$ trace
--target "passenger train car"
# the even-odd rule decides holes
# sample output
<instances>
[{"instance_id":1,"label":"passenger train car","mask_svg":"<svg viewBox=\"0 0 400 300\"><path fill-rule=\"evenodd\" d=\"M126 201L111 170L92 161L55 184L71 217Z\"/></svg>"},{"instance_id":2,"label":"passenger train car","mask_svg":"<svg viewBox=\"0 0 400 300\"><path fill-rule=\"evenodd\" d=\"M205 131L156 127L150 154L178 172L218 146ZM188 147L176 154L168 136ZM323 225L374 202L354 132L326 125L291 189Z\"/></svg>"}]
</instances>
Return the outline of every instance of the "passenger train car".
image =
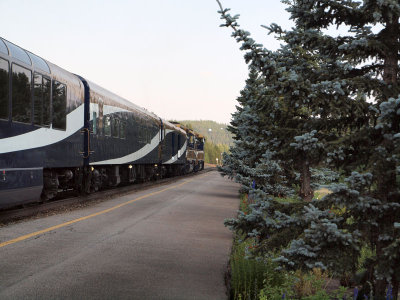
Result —
<instances>
[{"instance_id":1,"label":"passenger train car","mask_svg":"<svg viewBox=\"0 0 400 300\"><path fill-rule=\"evenodd\" d=\"M0 37L0 209L26 203L54 198L60 190L73 189L80 192L89 193L103 188L136 181L142 181L181 174L198 169L187 156L188 143L194 147L186 130L179 127L83 78L67 71Z\"/></svg>"}]
</instances>

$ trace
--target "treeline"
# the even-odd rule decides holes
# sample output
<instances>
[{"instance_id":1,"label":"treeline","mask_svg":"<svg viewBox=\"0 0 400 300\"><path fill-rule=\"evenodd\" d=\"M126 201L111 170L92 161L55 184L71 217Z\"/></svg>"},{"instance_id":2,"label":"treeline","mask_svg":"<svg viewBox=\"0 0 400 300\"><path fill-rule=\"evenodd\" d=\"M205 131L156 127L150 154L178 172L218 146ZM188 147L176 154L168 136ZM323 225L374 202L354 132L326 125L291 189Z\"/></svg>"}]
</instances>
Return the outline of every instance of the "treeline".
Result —
<instances>
[{"instance_id":1,"label":"treeline","mask_svg":"<svg viewBox=\"0 0 400 300\"><path fill-rule=\"evenodd\" d=\"M222 154L229 151L229 146L233 144L232 133L227 130L227 125L222 123L218 123L214 121L207 120L203 121L188 120L178 121L196 132L197 132L205 136L206 140L204 151L205 151L205 162L212 164L220 164L221 162Z\"/></svg>"},{"instance_id":2,"label":"treeline","mask_svg":"<svg viewBox=\"0 0 400 300\"><path fill-rule=\"evenodd\" d=\"M184 120L179 122L201 134L205 136L208 142L216 145L220 144L225 145L231 145L233 141L231 132L227 131L227 125L222 123L218 123L214 121L208 120Z\"/></svg>"},{"instance_id":3,"label":"treeline","mask_svg":"<svg viewBox=\"0 0 400 300\"><path fill-rule=\"evenodd\" d=\"M223 144L214 144L210 142L206 141L205 148L205 161L206 163L215 164L221 164L222 162L223 153L225 152L229 152L229 145Z\"/></svg>"},{"instance_id":4,"label":"treeline","mask_svg":"<svg viewBox=\"0 0 400 300\"><path fill-rule=\"evenodd\" d=\"M321 1L298 0L285 2L296 26L287 32L276 24L265 27L269 33L275 35L281 42L280 50L272 51L255 42L247 31L240 29L237 16L232 16L220 4L223 26L231 28L234 38L240 43L250 70L249 77L238 101L240 105L233 116L230 129L235 140L229 154L224 155L224 166L220 169L222 174L235 179L242 184L242 191L249 195L249 206L235 218L226 221L226 225L245 236L241 240L251 240L251 248L246 248L246 255L262 262L273 264L283 272L306 272L320 270L340 279L343 285L361 288L360 293L354 293L354 299L397 299L400 280L400 88L399 73L400 5L398 1ZM264 278L264 283L278 286L266 286L261 294L279 290L285 296L283 286ZM348 31L337 37L328 34L330 25ZM330 192L320 200L318 192L323 186Z\"/></svg>"}]
</instances>

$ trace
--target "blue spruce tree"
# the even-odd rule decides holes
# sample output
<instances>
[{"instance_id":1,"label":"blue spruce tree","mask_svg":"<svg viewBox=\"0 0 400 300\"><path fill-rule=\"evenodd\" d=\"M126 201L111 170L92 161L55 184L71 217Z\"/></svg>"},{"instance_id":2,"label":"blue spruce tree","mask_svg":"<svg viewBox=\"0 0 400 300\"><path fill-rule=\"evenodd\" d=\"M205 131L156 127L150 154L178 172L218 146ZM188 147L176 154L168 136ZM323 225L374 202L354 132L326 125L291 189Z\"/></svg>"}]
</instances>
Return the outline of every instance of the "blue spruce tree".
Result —
<instances>
[{"instance_id":1,"label":"blue spruce tree","mask_svg":"<svg viewBox=\"0 0 400 300\"><path fill-rule=\"evenodd\" d=\"M239 215L238 219L228 220L227 224L257 237L265 253L286 246L278 260L285 266L295 268L328 268L337 274L346 270L354 273L356 260L362 247L367 245L376 252L376 256L367 261L368 279L372 284L377 297L384 294L387 283L391 283L396 298L400 280L399 225L400 216L399 169L399 86L398 81L399 17L400 8L398 1L317 1L298 0L286 2L297 26L289 32L274 24L266 28L284 41L284 46L276 52L268 51L251 39L250 34L240 29L237 23L238 16L233 17L220 5L224 26L232 28L234 36L246 52L245 59L264 81L262 89L265 96L246 108L258 116L258 139L261 149L253 160L254 164L246 167L246 178L258 179L255 195L258 200L250 215ZM348 178L343 183L331 185L333 193L321 200L309 203L312 197L312 168L328 167L335 168ZM300 187L299 194L306 202L292 204L276 202L277 188L289 194L296 177ZM321 33L331 25L348 25L349 35L334 37Z\"/></svg>"}]
</instances>

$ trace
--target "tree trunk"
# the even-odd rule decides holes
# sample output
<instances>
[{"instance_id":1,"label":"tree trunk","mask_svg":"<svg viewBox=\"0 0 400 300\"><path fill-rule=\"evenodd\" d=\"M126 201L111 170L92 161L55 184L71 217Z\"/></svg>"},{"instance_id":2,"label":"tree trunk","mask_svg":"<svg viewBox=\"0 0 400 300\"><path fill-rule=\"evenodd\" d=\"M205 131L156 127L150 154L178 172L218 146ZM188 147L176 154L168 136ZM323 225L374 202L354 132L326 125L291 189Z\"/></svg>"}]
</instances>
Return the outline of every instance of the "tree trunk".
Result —
<instances>
[{"instance_id":1,"label":"tree trunk","mask_svg":"<svg viewBox=\"0 0 400 300\"><path fill-rule=\"evenodd\" d=\"M393 280L392 278L392 286L393 284L392 290L393 300L398 300L399 285L399 281L394 278Z\"/></svg>"},{"instance_id":2,"label":"tree trunk","mask_svg":"<svg viewBox=\"0 0 400 300\"><path fill-rule=\"evenodd\" d=\"M399 16L393 15L391 19L386 19L386 28L384 29L385 43L386 48L384 60L383 79L385 83L392 86L391 91L393 92L387 97L398 97L398 92L397 88L398 84L398 77L399 69L398 62L399 42L400 33L399 30ZM384 178L378 178L378 185L377 189L382 201L388 201L387 197L396 187L396 164L392 162L386 163L386 166L381 166L382 171L380 176ZM386 149L394 147L392 142L384 141L383 145ZM399 124L392 124L394 125L393 129L397 128Z\"/></svg>"},{"instance_id":3,"label":"tree trunk","mask_svg":"<svg viewBox=\"0 0 400 300\"><path fill-rule=\"evenodd\" d=\"M397 57L396 52L392 53L392 52L393 51L389 52L385 58L384 64L384 68L383 79L387 84L397 84L398 64L397 66L398 61Z\"/></svg>"},{"instance_id":4,"label":"tree trunk","mask_svg":"<svg viewBox=\"0 0 400 300\"><path fill-rule=\"evenodd\" d=\"M386 297L385 298L386 292L387 284L386 280L378 280L375 282L374 293L374 299L380 300L384 300Z\"/></svg>"},{"instance_id":5,"label":"tree trunk","mask_svg":"<svg viewBox=\"0 0 400 300\"><path fill-rule=\"evenodd\" d=\"M392 97L397 97L398 93L397 89L398 83L398 77L399 69L398 62L399 40L399 16L393 15L391 20L386 20L386 27L383 32L384 32L386 50L384 54L384 60L383 79L386 84L392 85L392 90L393 92Z\"/></svg>"},{"instance_id":6,"label":"tree trunk","mask_svg":"<svg viewBox=\"0 0 400 300\"><path fill-rule=\"evenodd\" d=\"M305 157L301 163L301 168L300 181L301 183L300 196L304 201L311 202L313 198L314 194L314 192L311 187L311 176L309 160Z\"/></svg>"}]
</instances>

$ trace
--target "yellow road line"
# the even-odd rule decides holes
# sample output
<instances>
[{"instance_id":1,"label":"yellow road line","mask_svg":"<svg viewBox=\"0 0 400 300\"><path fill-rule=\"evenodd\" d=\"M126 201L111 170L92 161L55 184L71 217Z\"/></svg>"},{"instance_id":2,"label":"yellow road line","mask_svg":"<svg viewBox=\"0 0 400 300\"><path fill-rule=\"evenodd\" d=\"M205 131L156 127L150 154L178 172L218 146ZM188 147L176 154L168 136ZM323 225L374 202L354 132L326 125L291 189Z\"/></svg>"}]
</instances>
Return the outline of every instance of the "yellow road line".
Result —
<instances>
[{"instance_id":1,"label":"yellow road line","mask_svg":"<svg viewBox=\"0 0 400 300\"><path fill-rule=\"evenodd\" d=\"M0 243L0 248L25 240L32 237L37 236L50 231L70 225L76 223L98 216L112 211L137 201L159 194L168 190L173 189L179 187L196 179L203 178L209 174L204 175L188 180L176 185L163 189L159 191L153 192L128 201L107 209L101 211L87 216L76 219L54 226L38 231L25 235L19 237L2 243Z\"/></svg>"}]
</instances>

